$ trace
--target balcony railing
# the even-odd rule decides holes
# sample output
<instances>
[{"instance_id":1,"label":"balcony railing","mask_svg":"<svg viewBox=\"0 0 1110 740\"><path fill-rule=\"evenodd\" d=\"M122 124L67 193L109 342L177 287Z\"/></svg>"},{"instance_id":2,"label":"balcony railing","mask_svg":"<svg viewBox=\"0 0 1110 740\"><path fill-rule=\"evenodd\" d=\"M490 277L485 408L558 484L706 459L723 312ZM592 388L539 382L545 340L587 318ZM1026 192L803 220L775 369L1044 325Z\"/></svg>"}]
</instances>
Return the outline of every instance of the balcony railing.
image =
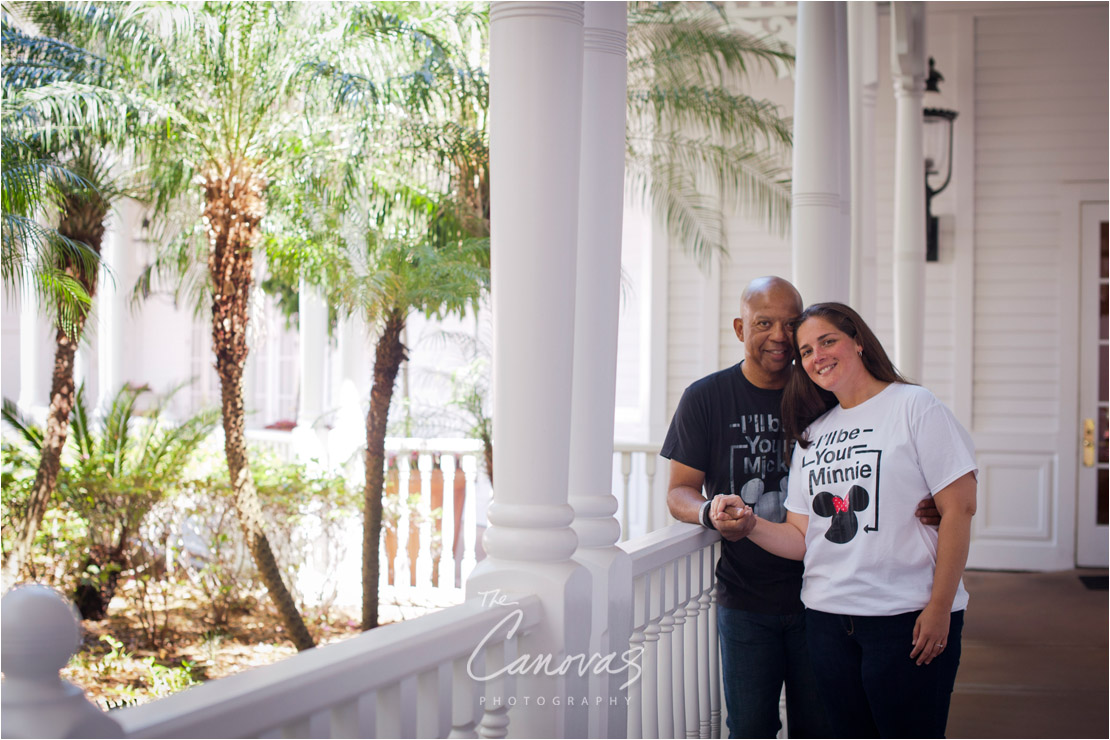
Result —
<instances>
[{"instance_id":1,"label":"balcony railing","mask_svg":"<svg viewBox=\"0 0 1110 740\"><path fill-rule=\"evenodd\" d=\"M483 555L480 544L492 491L482 471L480 442L464 438L438 438L432 439L391 437L386 439L386 493L395 496L404 491L410 505L397 507L397 521L388 520L381 544L380 593L393 595L401 601L411 597L410 591L437 590L436 599L462 603L461 586ZM674 522L665 509L665 476L659 474L658 443L614 442L613 492L617 499L622 542ZM290 462L298 459L297 432L270 430L248 430L248 441ZM335 563L320 563L314 572L310 561L302 567L303 593L310 593L312 581L335 575ZM339 550L354 553L361 550L362 535L360 525L345 529ZM362 481L362 454L347 455L347 473L357 485ZM341 449L360 449L361 441L348 439ZM344 601L357 604L359 595L350 592ZM351 573L349 582L359 584L358 573Z\"/></svg>"},{"instance_id":2,"label":"balcony railing","mask_svg":"<svg viewBox=\"0 0 1110 740\"><path fill-rule=\"evenodd\" d=\"M526 653L529 635L543 626L543 608L538 595L519 597L513 606L487 605L476 599L445 610L377 629L346 641L300 653L282 662L204 684L150 704L101 713L56 676L67 649L76 649L76 614L56 595L41 587L11 591L3 599L3 736L251 737L506 737L517 713L530 711L524 703L490 699L514 696L512 671L499 671ZM624 690L616 688L588 711L603 711L611 700L627 702L628 737L717 737L720 733L720 693L713 603L713 567L719 546L718 534L680 523L621 545L633 561L633 582L609 584L612 599L630 598L634 613L630 646L641 670Z\"/></svg>"}]
</instances>

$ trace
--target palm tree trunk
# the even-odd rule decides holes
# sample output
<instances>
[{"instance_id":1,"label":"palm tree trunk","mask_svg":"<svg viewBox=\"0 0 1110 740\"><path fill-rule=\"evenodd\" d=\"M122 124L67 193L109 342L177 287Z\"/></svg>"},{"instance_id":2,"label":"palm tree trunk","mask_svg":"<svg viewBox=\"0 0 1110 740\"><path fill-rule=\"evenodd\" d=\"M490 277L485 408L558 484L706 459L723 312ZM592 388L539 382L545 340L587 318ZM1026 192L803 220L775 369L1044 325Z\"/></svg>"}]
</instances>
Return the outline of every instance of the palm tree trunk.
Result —
<instances>
[{"instance_id":1,"label":"palm tree trunk","mask_svg":"<svg viewBox=\"0 0 1110 740\"><path fill-rule=\"evenodd\" d=\"M46 428L38 468L21 529L5 561L3 571L3 582L5 587L15 583L30 558L33 543L55 488L60 466L61 453L67 439L69 420L75 397L74 364L78 340L59 328L56 338L56 348ZM84 317L78 319L74 328L78 337L83 327Z\"/></svg>"},{"instance_id":2,"label":"palm tree trunk","mask_svg":"<svg viewBox=\"0 0 1110 740\"><path fill-rule=\"evenodd\" d=\"M40 454L40 461L20 531L4 562L1 580L5 589L16 582L31 556L32 546L54 491L60 469L60 457L68 436L68 427L76 393L74 375L75 357L89 311L87 306L70 320L64 321L60 313L56 322L57 329L55 356L46 429ZM63 236L84 243L100 256L109 204L99 196L80 193L67 195L58 231ZM66 267L67 273L80 283L91 301L96 295L98 272L81 271L75 264Z\"/></svg>"},{"instance_id":3,"label":"palm tree trunk","mask_svg":"<svg viewBox=\"0 0 1110 740\"><path fill-rule=\"evenodd\" d=\"M369 410L366 423L364 516L362 629L367 630L378 626L379 545L382 526L384 466L384 446L388 413L399 368L406 355L401 338L405 323L404 313L395 307L386 316L384 330L377 343Z\"/></svg>"},{"instance_id":4,"label":"palm tree trunk","mask_svg":"<svg viewBox=\"0 0 1110 740\"><path fill-rule=\"evenodd\" d=\"M248 354L247 333L253 262L252 248L257 236L257 226L264 213L265 179L245 168L241 170L233 163L224 172L212 173L206 177L205 215L210 237L209 272L213 284L212 329L213 349L216 355L216 368L221 384L221 406L226 458L237 512L249 551L289 636L299 651L314 647L314 642L282 577L271 547L264 533L262 507L249 467L245 438L245 414L243 396L243 373Z\"/></svg>"}]
</instances>

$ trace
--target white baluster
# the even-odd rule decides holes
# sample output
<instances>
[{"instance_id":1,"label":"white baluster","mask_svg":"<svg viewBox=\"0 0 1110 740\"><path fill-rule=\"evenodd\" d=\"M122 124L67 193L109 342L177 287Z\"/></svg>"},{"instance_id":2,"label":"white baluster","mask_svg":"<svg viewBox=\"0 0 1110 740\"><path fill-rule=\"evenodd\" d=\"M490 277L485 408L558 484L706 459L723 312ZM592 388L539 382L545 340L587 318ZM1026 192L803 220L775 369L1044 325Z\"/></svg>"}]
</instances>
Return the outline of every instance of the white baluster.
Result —
<instances>
[{"instance_id":1,"label":"white baluster","mask_svg":"<svg viewBox=\"0 0 1110 740\"><path fill-rule=\"evenodd\" d=\"M442 473L443 487L443 496L441 522L441 539L442 545L439 563L438 582L439 588L455 589L455 552L454 548L455 536L455 489L456 457L451 454L443 454L440 458L440 469Z\"/></svg>"},{"instance_id":2,"label":"white baluster","mask_svg":"<svg viewBox=\"0 0 1110 740\"><path fill-rule=\"evenodd\" d=\"M699 621L698 591L701 587L700 578L700 559L695 553L691 595L685 605L686 617L684 640L684 672L686 715L685 738L698 738L700 734L699 720L700 696L698 683L699 667L702 661L709 658L699 653L699 640L703 639Z\"/></svg>"},{"instance_id":3,"label":"white baluster","mask_svg":"<svg viewBox=\"0 0 1110 740\"><path fill-rule=\"evenodd\" d=\"M621 539L624 541L630 538L630 506L631 502L630 491L631 457L631 452L622 450L621 455L622 497L620 504L622 521L621 520L622 528Z\"/></svg>"},{"instance_id":4,"label":"white baluster","mask_svg":"<svg viewBox=\"0 0 1110 740\"><path fill-rule=\"evenodd\" d=\"M374 737L402 737L402 725L401 688L399 684L395 684L379 689L376 693L376 724Z\"/></svg>"},{"instance_id":5,"label":"white baluster","mask_svg":"<svg viewBox=\"0 0 1110 740\"><path fill-rule=\"evenodd\" d=\"M446 736L451 728L451 718L450 665L445 663L418 675L417 689L416 738L438 738Z\"/></svg>"},{"instance_id":6,"label":"white baluster","mask_svg":"<svg viewBox=\"0 0 1110 740\"><path fill-rule=\"evenodd\" d=\"M699 609L698 621L699 627L698 660L699 730L698 737L705 738L711 737L711 716L712 708L711 699L712 685L711 668L713 657L718 651L710 613L710 596L706 584L706 566L703 562L701 575L702 591L698 599Z\"/></svg>"},{"instance_id":7,"label":"white baluster","mask_svg":"<svg viewBox=\"0 0 1110 740\"><path fill-rule=\"evenodd\" d=\"M397 551L395 559L395 571L394 582L395 588L399 590L409 588L411 584L411 570L409 556L409 546L410 524L408 499L410 487L410 455L404 450L398 452L396 460L398 472L398 489L400 500L400 515L397 527Z\"/></svg>"},{"instance_id":8,"label":"white baluster","mask_svg":"<svg viewBox=\"0 0 1110 740\"><path fill-rule=\"evenodd\" d=\"M462 527L463 551L460 579L460 585L465 586L466 581L476 565L475 546L477 533L476 520L476 497L477 459L475 455L469 454L462 457L461 462L466 482L464 505L464 515Z\"/></svg>"},{"instance_id":9,"label":"white baluster","mask_svg":"<svg viewBox=\"0 0 1110 740\"><path fill-rule=\"evenodd\" d=\"M420 588L430 588L432 581L433 562L431 548L433 525L431 513L431 480L433 464L433 458L431 454L424 453L419 456L418 461L421 482L418 507L420 521L419 528L419 546L416 566L417 584Z\"/></svg>"},{"instance_id":10,"label":"white baluster","mask_svg":"<svg viewBox=\"0 0 1110 740\"><path fill-rule=\"evenodd\" d=\"M660 593L656 598L660 614L659 625L658 660L658 700L659 728L658 737L673 737L674 726L673 657L673 647L672 640L674 628L674 620L673 616L675 588L673 563L669 563L658 569L658 582L660 586Z\"/></svg>"},{"instance_id":11,"label":"white baluster","mask_svg":"<svg viewBox=\"0 0 1110 740\"><path fill-rule=\"evenodd\" d=\"M353 738L365 736L360 732L359 721L359 699L357 697L331 707L329 713L330 736L340 738Z\"/></svg>"},{"instance_id":12,"label":"white baluster","mask_svg":"<svg viewBox=\"0 0 1110 740\"><path fill-rule=\"evenodd\" d=\"M647 488L644 500L648 502L647 509L647 532L651 532L656 529L655 520L655 495L654 482L658 456L651 452L641 453L644 457Z\"/></svg>"},{"instance_id":13,"label":"white baluster","mask_svg":"<svg viewBox=\"0 0 1110 740\"><path fill-rule=\"evenodd\" d=\"M672 704L674 717L672 737L684 738L686 733L685 664L684 656L685 652L686 604L689 598L691 557L687 555L679 558L677 562L676 599L673 615L675 625L672 640L672 664L674 671Z\"/></svg>"},{"instance_id":14,"label":"white baluster","mask_svg":"<svg viewBox=\"0 0 1110 740\"><path fill-rule=\"evenodd\" d=\"M709 737L720 738L720 651L717 646L717 586L714 574L714 570L722 545L716 543L702 550L706 555L705 581L709 597L709 615L707 620L709 625Z\"/></svg>"},{"instance_id":15,"label":"white baluster","mask_svg":"<svg viewBox=\"0 0 1110 740\"><path fill-rule=\"evenodd\" d=\"M635 579L633 586L633 621L635 626L630 639L630 656L641 668L640 680L635 681L628 686L627 734L630 739L639 739L645 737L643 730L643 676L644 656L646 652L644 626L648 618L647 599L647 577L641 576Z\"/></svg>"},{"instance_id":16,"label":"white baluster","mask_svg":"<svg viewBox=\"0 0 1110 740\"><path fill-rule=\"evenodd\" d=\"M643 695L645 702L658 704L658 678L659 654L658 645L660 629L657 595L660 591L659 572L655 571L646 575L647 589L647 624L644 630L643 679ZM658 714L658 706L646 706L643 715L643 736L647 738L659 738Z\"/></svg>"},{"instance_id":17,"label":"white baluster","mask_svg":"<svg viewBox=\"0 0 1110 740\"><path fill-rule=\"evenodd\" d=\"M453 664L453 678L451 688L452 718L452 728L448 738L477 738L478 720L481 714L480 685L471 678L467 670L467 663L470 657L456 659ZM484 675L484 652L476 656L474 668L475 675Z\"/></svg>"},{"instance_id":18,"label":"white baluster","mask_svg":"<svg viewBox=\"0 0 1110 740\"><path fill-rule=\"evenodd\" d=\"M506 690L506 682L505 673L496 678L486 681L485 699L482 718L478 730L478 736L482 738L507 738L509 722L507 701L510 693ZM501 642L488 647L486 651L487 665L499 668L506 665L507 652L505 643ZM488 671L482 675L487 675L494 671Z\"/></svg>"},{"instance_id":19,"label":"white baluster","mask_svg":"<svg viewBox=\"0 0 1110 740\"><path fill-rule=\"evenodd\" d=\"M81 645L81 628L76 611L67 600L51 588L36 583L12 588L0 601L0 667L4 674L3 691L0 697L4 737L122 737L122 731L117 722L88 701L80 688L60 679L58 672Z\"/></svg>"},{"instance_id":20,"label":"white baluster","mask_svg":"<svg viewBox=\"0 0 1110 740\"><path fill-rule=\"evenodd\" d=\"M718 648L717 612L716 595L717 590L714 585L710 593L710 608L707 621L708 625L710 650L709 657L710 679L709 691L710 707L710 737L720 737L722 730L722 718L720 656Z\"/></svg>"}]
</instances>

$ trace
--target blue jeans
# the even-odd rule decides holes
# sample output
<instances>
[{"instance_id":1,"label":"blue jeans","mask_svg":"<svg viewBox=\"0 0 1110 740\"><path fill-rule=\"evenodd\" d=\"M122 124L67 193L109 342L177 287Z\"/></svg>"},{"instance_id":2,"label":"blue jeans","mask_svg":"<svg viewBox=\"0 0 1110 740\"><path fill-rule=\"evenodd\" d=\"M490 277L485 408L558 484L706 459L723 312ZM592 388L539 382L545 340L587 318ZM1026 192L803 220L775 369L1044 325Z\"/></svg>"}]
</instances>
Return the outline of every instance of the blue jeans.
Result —
<instances>
[{"instance_id":1,"label":"blue jeans","mask_svg":"<svg viewBox=\"0 0 1110 740\"><path fill-rule=\"evenodd\" d=\"M911 657L913 628L920 611L885 617L844 616L807 609L807 632L812 652L814 669L835 737L852 738L884 737L943 737L955 678L960 658L963 611L953 612L945 649L930 664L918 666Z\"/></svg>"},{"instance_id":2,"label":"blue jeans","mask_svg":"<svg viewBox=\"0 0 1110 740\"><path fill-rule=\"evenodd\" d=\"M792 738L828 737L830 733L816 686L807 645L804 613L785 615L768 615L717 606L718 631L722 660L722 671L729 735L734 738L774 738L780 729L779 700L784 681L786 686L788 735Z\"/></svg>"}]
</instances>

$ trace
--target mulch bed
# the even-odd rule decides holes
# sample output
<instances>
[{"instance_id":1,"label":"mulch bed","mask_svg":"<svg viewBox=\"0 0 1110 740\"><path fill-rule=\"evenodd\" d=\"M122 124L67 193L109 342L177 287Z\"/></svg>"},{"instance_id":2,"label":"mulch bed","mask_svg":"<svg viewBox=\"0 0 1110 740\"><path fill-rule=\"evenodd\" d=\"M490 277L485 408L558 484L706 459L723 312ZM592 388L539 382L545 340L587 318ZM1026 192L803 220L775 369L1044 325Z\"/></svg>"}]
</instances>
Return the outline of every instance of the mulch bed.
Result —
<instances>
[{"instance_id":1,"label":"mulch bed","mask_svg":"<svg viewBox=\"0 0 1110 740\"><path fill-rule=\"evenodd\" d=\"M114 597L107 618L99 621L84 621L84 646L62 671L62 677L85 691L88 698L104 708L142 704L181 689L187 685L186 675L199 682L216 679L275 662L294 655L297 649L286 639L276 611L265 597L253 599L250 604L230 612L224 625L213 624L202 600L189 593L179 593L170 598L168 607L156 614L167 626L161 638L153 644L131 599ZM306 611L304 617L319 646L360 634L359 615L355 609L333 607L326 610ZM150 666L150 658L160 667ZM191 667L181 669L186 661Z\"/></svg>"}]
</instances>

